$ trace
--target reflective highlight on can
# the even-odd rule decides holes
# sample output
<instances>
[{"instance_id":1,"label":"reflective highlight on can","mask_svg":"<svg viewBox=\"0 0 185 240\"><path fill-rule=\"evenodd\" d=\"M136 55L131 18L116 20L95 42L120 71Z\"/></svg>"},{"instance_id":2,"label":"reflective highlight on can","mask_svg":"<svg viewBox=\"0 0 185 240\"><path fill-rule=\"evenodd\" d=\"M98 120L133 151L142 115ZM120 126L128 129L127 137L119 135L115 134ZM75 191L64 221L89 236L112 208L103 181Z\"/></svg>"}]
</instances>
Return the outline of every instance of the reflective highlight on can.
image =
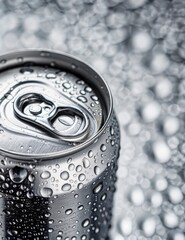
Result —
<instances>
[{"instance_id":1,"label":"reflective highlight on can","mask_svg":"<svg viewBox=\"0 0 185 240\"><path fill-rule=\"evenodd\" d=\"M1 211L0 216L1 227L0 232L1 239L66 239L81 239L102 240L107 238L111 220L111 212L115 187L117 165L120 138L118 124L112 106L112 100L109 88L102 78L91 68L82 62L69 56L53 52L35 51L22 51L3 56L0 67L0 82L1 86L0 99L0 153L1 157L0 180L0 191L1 195L0 202Z\"/></svg>"}]
</instances>

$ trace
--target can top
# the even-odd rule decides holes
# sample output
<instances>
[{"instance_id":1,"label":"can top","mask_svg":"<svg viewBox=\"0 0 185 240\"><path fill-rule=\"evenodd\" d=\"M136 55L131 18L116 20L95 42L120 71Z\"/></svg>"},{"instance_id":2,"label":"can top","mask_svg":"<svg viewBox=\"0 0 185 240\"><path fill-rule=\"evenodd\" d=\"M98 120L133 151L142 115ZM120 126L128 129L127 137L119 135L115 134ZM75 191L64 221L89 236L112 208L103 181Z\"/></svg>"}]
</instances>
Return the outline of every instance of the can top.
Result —
<instances>
[{"instance_id":1,"label":"can top","mask_svg":"<svg viewBox=\"0 0 185 240\"><path fill-rule=\"evenodd\" d=\"M0 145L0 151L5 154L14 158L25 159L45 159L72 154L74 152L78 151L94 141L96 137L102 133L106 126L112 110L112 100L109 88L103 79L91 67L77 59L67 55L53 52L33 50L22 51L6 54L0 58L0 83L1 87L0 96L0 134L1 138Z\"/></svg>"}]
</instances>

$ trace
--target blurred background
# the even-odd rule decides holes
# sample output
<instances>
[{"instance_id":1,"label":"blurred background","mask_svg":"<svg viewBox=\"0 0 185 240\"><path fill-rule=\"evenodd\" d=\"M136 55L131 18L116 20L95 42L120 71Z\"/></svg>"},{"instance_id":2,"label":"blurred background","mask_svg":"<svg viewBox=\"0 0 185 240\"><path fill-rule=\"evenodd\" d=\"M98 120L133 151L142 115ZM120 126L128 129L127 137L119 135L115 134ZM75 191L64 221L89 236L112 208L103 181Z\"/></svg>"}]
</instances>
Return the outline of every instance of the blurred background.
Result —
<instances>
[{"instance_id":1,"label":"blurred background","mask_svg":"<svg viewBox=\"0 0 185 240\"><path fill-rule=\"evenodd\" d=\"M185 137L184 133L185 103L185 71L184 67L185 53L185 1L181 0L76 0L0 0L0 48L1 54L17 49L40 48L53 49L71 54L90 64L103 76L110 86L113 96L115 110L120 123L121 135L121 153L119 163L117 190L115 197L111 235L111 240L143 240L147 239L156 240L185 240L185 169Z\"/></svg>"}]
</instances>

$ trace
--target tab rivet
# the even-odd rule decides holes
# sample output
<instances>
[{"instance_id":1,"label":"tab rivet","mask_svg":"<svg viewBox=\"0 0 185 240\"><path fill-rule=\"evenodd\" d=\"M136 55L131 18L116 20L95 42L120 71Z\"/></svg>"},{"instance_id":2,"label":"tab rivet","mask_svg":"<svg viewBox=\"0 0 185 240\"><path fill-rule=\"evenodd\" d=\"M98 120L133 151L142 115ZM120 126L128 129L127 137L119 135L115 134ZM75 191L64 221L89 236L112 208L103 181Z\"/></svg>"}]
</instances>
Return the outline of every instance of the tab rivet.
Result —
<instances>
[{"instance_id":1,"label":"tab rivet","mask_svg":"<svg viewBox=\"0 0 185 240\"><path fill-rule=\"evenodd\" d=\"M42 111L42 107L41 106L37 104L38 105L34 104L30 106L29 109L29 110L31 114L36 115L40 114Z\"/></svg>"}]
</instances>

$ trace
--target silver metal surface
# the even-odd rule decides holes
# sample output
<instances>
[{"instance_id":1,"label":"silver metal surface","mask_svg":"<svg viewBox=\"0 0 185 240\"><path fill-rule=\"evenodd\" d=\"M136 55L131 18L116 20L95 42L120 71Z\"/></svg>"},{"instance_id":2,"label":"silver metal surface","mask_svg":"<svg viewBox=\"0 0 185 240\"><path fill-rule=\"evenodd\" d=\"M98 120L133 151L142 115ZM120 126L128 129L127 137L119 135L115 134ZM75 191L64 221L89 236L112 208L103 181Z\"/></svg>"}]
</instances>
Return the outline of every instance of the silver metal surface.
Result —
<instances>
[{"instance_id":1,"label":"silver metal surface","mask_svg":"<svg viewBox=\"0 0 185 240\"><path fill-rule=\"evenodd\" d=\"M0 122L2 131L0 145L1 158L0 167L0 191L2 198L0 205L4 214L0 214L0 222L4 223L0 236L8 240L31 239L67 240L71 239L82 240L103 240L107 239L111 221L113 197L115 186L120 137L118 124L112 108L112 101L109 89L103 79L98 75L87 65L71 57L52 52L27 51L10 54L2 57L6 62L0 70L0 82L2 89L0 96ZM22 58L21 62L16 60Z\"/></svg>"},{"instance_id":2,"label":"silver metal surface","mask_svg":"<svg viewBox=\"0 0 185 240\"><path fill-rule=\"evenodd\" d=\"M1 149L9 153L16 154L23 158L27 155L30 157L41 157L43 152L44 156L47 152L47 157L57 155L63 155L67 154L67 149L70 148L70 152L78 150L78 144L72 145L65 141L61 144L61 134L52 128L50 122L46 118L40 117L31 116L23 113L17 108L17 95L23 95L33 93L40 94L45 98L55 96L55 112L53 108L53 116L57 115L58 108L62 114L62 108L71 108L73 112L77 112L79 122L81 117L85 125L78 130L75 137L73 130L73 139L71 138L70 133L63 133L66 140L70 138L75 142L82 142L80 147L85 147L85 145L92 143L94 134L102 134L104 126L108 123L112 110L112 101L110 91L105 82L101 80L101 77L97 75L95 71L83 63L66 55L41 51L25 51L11 54L1 57L7 61L0 67L1 71L2 86L1 99L2 117L0 120L3 130L2 137L7 140L1 141ZM48 134L42 132L37 128L20 121L20 116L30 122L31 121L48 131L52 132L60 137L56 142L56 138L48 139ZM25 147L22 148L22 151L17 151L19 141L11 143L12 138L11 134L16 132L24 138ZM106 115L107 118L103 128L100 128L102 124L102 117ZM35 145L30 152L25 152L29 145ZM16 115L19 115L19 121L15 116L12 106L12 101ZM48 140L48 145L42 143L42 139ZM59 70L54 67L62 65L62 69ZM54 121L55 128L60 122ZM87 136L86 142L80 141ZM84 81L88 78L88 84ZM42 64L44 67L37 67ZM5 71L11 67L11 70ZM20 58L22 59L20 63ZM42 145L40 149L40 144Z\"/></svg>"},{"instance_id":3,"label":"silver metal surface","mask_svg":"<svg viewBox=\"0 0 185 240\"><path fill-rule=\"evenodd\" d=\"M16 115L19 119L31 124L32 125L37 125L56 137L60 137L63 141L76 142L82 142L87 135L89 134L90 126L89 118L81 109L74 106L66 106L61 103L56 102L55 98L47 97L40 94L30 93L26 93L28 94L21 95L16 98L14 102L14 110Z\"/></svg>"}]
</instances>

